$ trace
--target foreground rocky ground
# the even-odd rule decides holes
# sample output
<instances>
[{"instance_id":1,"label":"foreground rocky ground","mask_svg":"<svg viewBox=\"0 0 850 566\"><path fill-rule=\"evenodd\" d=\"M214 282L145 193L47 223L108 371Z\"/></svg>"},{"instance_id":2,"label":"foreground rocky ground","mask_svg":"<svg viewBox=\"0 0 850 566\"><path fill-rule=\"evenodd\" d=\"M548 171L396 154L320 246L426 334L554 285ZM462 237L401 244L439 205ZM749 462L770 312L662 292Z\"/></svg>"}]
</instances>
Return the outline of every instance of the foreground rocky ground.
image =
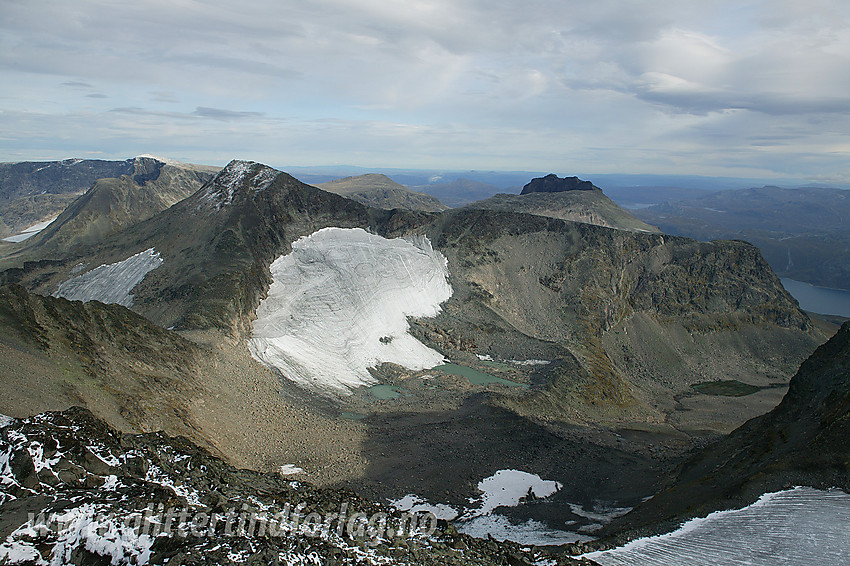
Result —
<instances>
[{"instance_id":1,"label":"foreground rocky ground","mask_svg":"<svg viewBox=\"0 0 850 566\"><path fill-rule=\"evenodd\" d=\"M321 489L274 474L238 470L185 439L160 434L126 435L108 427L84 409L73 408L20 420L5 418L0 434L0 558L0 564L330 564L440 564L521 565L592 564L561 556L566 549L541 549L468 537L429 515L408 515L363 499L349 491Z\"/></svg>"}]
</instances>

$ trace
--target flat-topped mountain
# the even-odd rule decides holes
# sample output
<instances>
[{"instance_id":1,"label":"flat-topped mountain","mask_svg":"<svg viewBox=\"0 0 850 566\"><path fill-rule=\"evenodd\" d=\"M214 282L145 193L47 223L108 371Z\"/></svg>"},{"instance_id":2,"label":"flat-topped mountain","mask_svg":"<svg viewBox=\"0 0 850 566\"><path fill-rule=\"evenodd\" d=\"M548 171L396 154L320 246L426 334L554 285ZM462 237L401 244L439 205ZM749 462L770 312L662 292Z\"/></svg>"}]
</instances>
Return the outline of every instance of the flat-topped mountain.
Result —
<instances>
[{"instance_id":1,"label":"flat-topped mountain","mask_svg":"<svg viewBox=\"0 0 850 566\"><path fill-rule=\"evenodd\" d=\"M382 174L366 174L358 176L348 177L316 185L322 189L343 196L372 207L390 210L398 208L434 212L442 211L449 208L435 197L424 193L413 191Z\"/></svg>"},{"instance_id":2,"label":"flat-topped mountain","mask_svg":"<svg viewBox=\"0 0 850 566\"><path fill-rule=\"evenodd\" d=\"M532 193L555 193L571 191L602 191L589 181L584 181L575 176L571 177L560 178L554 174L549 174L543 177L533 179L524 186L520 194L524 195Z\"/></svg>"},{"instance_id":3,"label":"flat-topped mountain","mask_svg":"<svg viewBox=\"0 0 850 566\"><path fill-rule=\"evenodd\" d=\"M524 186L521 195L498 194L490 198L467 205L468 208L520 212L603 226L625 230L658 233L658 229L636 218L605 196L601 190L590 182L580 180L576 177L561 178L551 174L544 177L534 179Z\"/></svg>"}]
</instances>

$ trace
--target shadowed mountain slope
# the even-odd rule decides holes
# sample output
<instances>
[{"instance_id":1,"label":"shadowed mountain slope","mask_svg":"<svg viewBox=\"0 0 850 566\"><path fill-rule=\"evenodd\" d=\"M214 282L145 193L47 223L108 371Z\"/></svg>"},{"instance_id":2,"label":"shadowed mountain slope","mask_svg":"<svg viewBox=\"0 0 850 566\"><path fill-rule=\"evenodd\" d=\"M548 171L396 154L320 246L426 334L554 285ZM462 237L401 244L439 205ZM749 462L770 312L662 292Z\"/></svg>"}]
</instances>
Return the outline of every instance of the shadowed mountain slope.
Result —
<instances>
[{"instance_id":1,"label":"shadowed mountain slope","mask_svg":"<svg viewBox=\"0 0 850 566\"><path fill-rule=\"evenodd\" d=\"M847 441L850 431L850 323L845 323L836 335L818 349L804 362L791 380L788 392L778 406L765 415L754 418L717 443L701 451L683 465L671 486L609 526L608 531L629 530L660 531L691 517L704 515L715 510L739 507L753 502L764 493L805 485L823 489L838 487L846 491L850 490L850 446Z\"/></svg>"}]
</instances>

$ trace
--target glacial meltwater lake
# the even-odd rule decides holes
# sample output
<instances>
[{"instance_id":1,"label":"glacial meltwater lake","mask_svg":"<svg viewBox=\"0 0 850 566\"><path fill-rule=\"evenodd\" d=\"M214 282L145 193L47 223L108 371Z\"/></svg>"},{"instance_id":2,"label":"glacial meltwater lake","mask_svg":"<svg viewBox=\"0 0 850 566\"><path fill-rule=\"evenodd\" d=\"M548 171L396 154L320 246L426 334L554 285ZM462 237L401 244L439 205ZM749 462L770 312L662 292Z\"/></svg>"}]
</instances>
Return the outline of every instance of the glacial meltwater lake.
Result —
<instances>
[{"instance_id":1,"label":"glacial meltwater lake","mask_svg":"<svg viewBox=\"0 0 850 566\"><path fill-rule=\"evenodd\" d=\"M810 284L786 278L781 278L781 282L785 288L799 303L802 310L823 314L850 317L850 291L814 286Z\"/></svg>"}]
</instances>

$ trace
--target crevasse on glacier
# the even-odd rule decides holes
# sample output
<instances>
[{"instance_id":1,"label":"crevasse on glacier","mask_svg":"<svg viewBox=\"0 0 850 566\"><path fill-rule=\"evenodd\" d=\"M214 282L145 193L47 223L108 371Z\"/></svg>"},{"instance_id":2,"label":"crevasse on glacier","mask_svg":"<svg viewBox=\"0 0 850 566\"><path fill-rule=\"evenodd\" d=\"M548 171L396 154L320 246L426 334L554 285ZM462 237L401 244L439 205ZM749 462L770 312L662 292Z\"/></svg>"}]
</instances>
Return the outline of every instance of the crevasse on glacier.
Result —
<instances>
[{"instance_id":1,"label":"crevasse on glacier","mask_svg":"<svg viewBox=\"0 0 850 566\"><path fill-rule=\"evenodd\" d=\"M446 258L432 247L427 237L387 239L360 229L326 228L293 242L292 252L277 259L271 266L273 280L267 297L259 306L249 347L254 357L300 385L328 393L347 394L352 388L376 383L367 369L383 362L392 362L413 370L427 369L443 362L443 356L419 342L408 333L407 317L430 317L440 313L440 304L451 297Z\"/></svg>"}]
</instances>

